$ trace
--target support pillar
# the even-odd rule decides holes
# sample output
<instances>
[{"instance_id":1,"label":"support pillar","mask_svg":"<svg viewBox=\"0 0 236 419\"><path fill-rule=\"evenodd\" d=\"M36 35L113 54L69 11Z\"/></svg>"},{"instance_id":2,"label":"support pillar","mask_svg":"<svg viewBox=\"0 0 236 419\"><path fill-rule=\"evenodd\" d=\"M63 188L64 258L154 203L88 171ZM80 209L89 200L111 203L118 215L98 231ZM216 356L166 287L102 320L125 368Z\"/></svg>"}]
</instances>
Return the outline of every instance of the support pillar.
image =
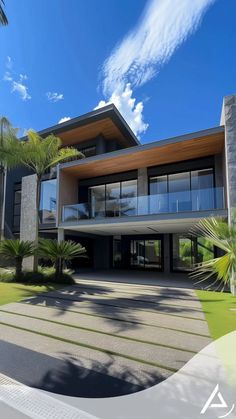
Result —
<instances>
[{"instance_id":1,"label":"support pillar","mask_svg":"<svg viewBox=\"0 0 236 419\"><path fill-rule=\"evenodd\" d=\"M227 196L228 218L228 222L231 224L236 214L236 95L232 95L224 97L221 119L221 124L225 126L225 168L226 174ZM236 296L236 276L231 281L231 292Z\"/></svg>"},{"instance_id":2,"label":"support pillar","mask_svg":"<svg viewBox=\"0 0 236 419\"><path fill-rule=\"evenodd\" d=\"M37 236L37 216L38 210L36 207L37 180L36 175L30 175L22 178L21 206L20 232L20 240L29 241L35 242ZM34 269L34 256L23 259L23 269L30 270Z\"/></svg>"}]
</instances>

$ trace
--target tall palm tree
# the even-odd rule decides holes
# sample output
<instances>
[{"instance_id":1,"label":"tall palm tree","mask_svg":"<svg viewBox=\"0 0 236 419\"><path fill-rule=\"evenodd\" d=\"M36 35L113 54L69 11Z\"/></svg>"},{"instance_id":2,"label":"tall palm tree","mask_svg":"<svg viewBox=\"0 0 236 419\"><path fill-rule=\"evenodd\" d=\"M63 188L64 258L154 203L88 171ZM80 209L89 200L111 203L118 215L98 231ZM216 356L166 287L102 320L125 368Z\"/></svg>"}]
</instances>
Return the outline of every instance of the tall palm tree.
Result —
<instances>
[{"instance_id":1,"label":"tall palm tree","mask_svg":"<svg viewBox=\"0 0 236 419\"><path fill-rule=\"evenodd\" d=\"M196 265L192 275L192 277L198 280L203 281L210 278L214 278L214 281L212 285L218 282L223 285L223 290L226 284L231 287L231 292L235 294L236 276L236 215L235 215L230 225L223 218L215 218L205 219L201 221L193 233L197 235L201 235L213 245L222 250L222 256L220 256Z\"/></svg>"},{"instance_id":2,"label":"tall palm tree","mask_svg":"<svg viewBox=\"0 0 236 419\"><path fill-rule=\"evenodd\" d=\"M0 25L8 25L8 20L6 15L4 11L4 8L5 4L4 0L0 0Z\"/></svg>"},{"instance_id":3,"label":"tall palm tree","mask_svg":"<svg viewBox=\"0 0 236 419\"><path fill-rule=\"evenodd\" d=\"M3 161L0 161L0 240L2 240L4 236L4 215L5 195L5 190L6 166ZM4 117L0 117L0 147L2 148L5 142L8 141L8 137L10 136L10 132L14 130L13 129L10 122L7 118L3 116Z\"/></svg>"},{"instance_id":4,"label":"tall palm tree","mask_svg":"<svg viewBox=\"0 0 236 419\"><path fill-rule=\"evenodd\" d=\"M6 163L8 168L13 168L21 166L25 166L36 175L37 182L36 201L36 207L39 211L41 184L42 178L46 171L60 163L67 161L76 157L81 158L84 156L79 151L73 148L69 147L62 148L62 144L61 139L51 134L45 138L43 138L34 131L30 129L27 134L28 138L26 141L19 141L13 131L11 131L7 141L0 148L0 160L2 160ZM38 243L39 219L39 213L37 214L36 231L35 247ZM37 258L35 255L34 260L34 270L37 270Z\"/></svg>"}]
</instances>

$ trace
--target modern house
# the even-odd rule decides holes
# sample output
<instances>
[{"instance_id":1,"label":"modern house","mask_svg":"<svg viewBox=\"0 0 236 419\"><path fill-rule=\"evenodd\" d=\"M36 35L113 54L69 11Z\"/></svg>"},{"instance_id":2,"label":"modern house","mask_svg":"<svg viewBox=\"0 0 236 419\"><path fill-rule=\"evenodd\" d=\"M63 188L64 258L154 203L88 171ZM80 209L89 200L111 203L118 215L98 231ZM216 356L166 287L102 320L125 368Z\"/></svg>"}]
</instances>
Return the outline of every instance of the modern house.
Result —
<instances>
[{"instance_id":1,"label":"modern house","mask_svg":"<svg viewBox=\"0 0 236 419\"><path fill-rule=\"evenodd\" d=\"M47 237L69 238L80 242L86 247L88 258L81 260L78 264L97 269L107 269L116 268L173 271L189 270L195 262L204 260L213 256L216 250L201 237L192 237L191 230L202 218L216 216L224 217L230 221L236 204L236 96L224 97L221 122L219 126L188 134L142 145L113 104L44 130L38 133L43 136L53 133L62 139L63 145L76 147L83 152L85 158L68 162L60 165L50 173L46 173L42 183L40 211L41 224L40 234ZM9 171L7 178L7 186L5 216L5 234L19 236L23 239L34 240L36 231L35 220L36 178L25 169Z\"/></svg>"}]
</instances>

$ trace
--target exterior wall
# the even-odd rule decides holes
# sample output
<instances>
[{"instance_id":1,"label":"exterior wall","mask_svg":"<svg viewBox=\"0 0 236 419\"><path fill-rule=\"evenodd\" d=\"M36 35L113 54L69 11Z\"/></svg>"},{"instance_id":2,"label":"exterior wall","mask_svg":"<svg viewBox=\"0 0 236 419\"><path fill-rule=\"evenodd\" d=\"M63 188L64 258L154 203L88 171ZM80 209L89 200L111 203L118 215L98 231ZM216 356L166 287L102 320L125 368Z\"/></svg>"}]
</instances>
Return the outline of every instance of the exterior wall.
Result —
<instances>
[{"instance_id":1,"label":"exterior wall","mask_svg":"<svg viewBox=\"0 0 236 419\"><path fill-rule=\"evenodd\" d=\"M222 113L221 121L225 126L225 156L226 170L227 196L227 201L229 213L229 222L231 222L234 213L236 209L236 146L236 95L228 96L224 98Z\"/></svg>"},{"instance_id":2,"label":"exterior wall","mask_svg":"<svg viewBox=\"0 0 236 419\"><path fill-rule=\"evenodd\" d=\"M31 175L22 178L22 186L21 209L20 234L20 239L25 241L26 240L32 241L34 242L37 238L37 218L36 197L36 193L37 179L36 175ZM29 257L24 260L23 265L24 269L33 269L33 263L34 257Z\"/></svg>"},{"instance_id":3,"label":"exterior wall","mask_svg":"<svg viewBox=\"0 0 236 419\"><path fill-rule=\"evenodd\" d=\"M13 234L15 229L14 230L13 221L13 212L15 184L17 183L21 183L23 177L31 174L29 170L25 168L18 168L20 169L15 169L7 171L6 187L5 208L5 237L12 237Z\"/></svg>"},{"instance_id":4,"label":"exterior wall","mask_svg":"<svg viewBox=\"0 0 236 419\"><path fill-rule=\"evenodd\" d=\"M61 220L62 214L62 210L64 205L72 205L77 203L78 201L78 182L77 178L74 177L64 173L63 171L58 170L58 174L57 179L58 179L57 186L57 226Z\"/></svg>"}]
</instances>

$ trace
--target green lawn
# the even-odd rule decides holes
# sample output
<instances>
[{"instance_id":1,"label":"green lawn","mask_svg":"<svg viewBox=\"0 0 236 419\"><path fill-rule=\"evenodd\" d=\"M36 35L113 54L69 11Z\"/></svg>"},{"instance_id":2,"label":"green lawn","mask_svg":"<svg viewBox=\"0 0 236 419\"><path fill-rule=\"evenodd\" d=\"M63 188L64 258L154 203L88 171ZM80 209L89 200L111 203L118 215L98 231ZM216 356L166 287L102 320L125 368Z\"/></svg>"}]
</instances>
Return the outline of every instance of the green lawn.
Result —
<instances>
[{"instance_id":1,"label":"green lawn","mask_svg":"<svg viewBox=\"0 0 236 419\"><path fill-rule=\"evenodd\" d=\"M14 283L0 283L0 305L19 301L25 298L31 297L36 295L39 293L52 291L54 290L63 287L57 284L29 285Z\"/></svg>"},{"instance_id":2,"label":"green lawn","mask_svg":"<svg viewBox=\"0 0 236 419\"><path fill-rule=\"evenodd\" d=\"M236 297L232 296L232 294L228 293L208 291L196 290L197 295L201 302L209 328L212 338L216 339L232 331L236 331Z\"/></svg>"}]
</instances>

